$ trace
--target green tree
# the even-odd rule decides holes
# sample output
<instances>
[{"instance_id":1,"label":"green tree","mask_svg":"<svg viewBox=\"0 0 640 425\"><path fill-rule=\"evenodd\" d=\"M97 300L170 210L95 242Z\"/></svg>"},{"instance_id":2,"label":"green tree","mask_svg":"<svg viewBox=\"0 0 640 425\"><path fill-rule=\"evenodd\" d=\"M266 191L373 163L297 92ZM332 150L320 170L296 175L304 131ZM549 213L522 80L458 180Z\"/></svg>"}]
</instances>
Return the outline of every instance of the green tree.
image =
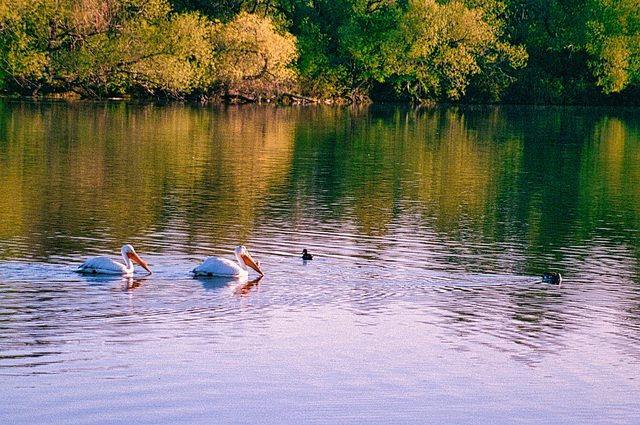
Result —
<instances>
[{"instance_id":1,"label":"green tree","mask_svg":"<svg viewBox=\"0 0 640 425\"><path fill-rule=\"evenodd\" d=\"M273 8L283 15L282 19L289 23L289 31L298 38L299 57L297 65L301 85L306 93L313 96L329 98L349 97L352 90L352 72L350 59L341 42L342 36L341 32L344 27L349 24L353 11L353 4L355 0L292 0L288 2L278 2L278 7Z\"/></svg>"},{"instance_id":2,"label":"green tree","mask_svg":"<svg viewBox=\"0 0 640 425\"><path fill-rule=\"evenodd\" d=\"M146 96L179 98L189 95L205 95L212 91L225 93L231 91L244 93L250 96L266 95L293 81L296 75L291 67L296 58L295 38L285 32L279 32L269 18L263 18L243 12L227 23L215 22L196 12L174 13L166 0L44 0L37 2L25 0L12 0L11 4L3 3L0 10L0 83L7 90L32 95L42 92L59 92L74 91L90 97L129 93Z\"/></svg>"},{"instance_id":3,"label":"green tree","mask_svg":"<svg viewBox=\"0 0 640 425\"><path fill-rule=\"evenodd\" d=\"M85 96L97 96L138 90L152 95L167 94L175 97L194 89L202 79L203 69L207 67L207 47L211 37L208 23L197 14L172 15L169 5L163 0L44 0L36 2L20 0L4 2L0 12L0 80L4 86L23 94L36 94L40 91L52 92L75 91Z\"/></svg>"},{"instance_id":4,"label":"green tree","mask_svg":"<svg viewBox=\"0 0 640 425\"><path fill-rule=\"evenodd\" d=\"M545 103L575 103L608 101L603 95L624 91L628 87L637 86L640 73L640 10L637 0L510 0L506 12L507 30L512 40L525 45L530 55L529 67L521 72L515 95L525 101L537 101Z\"/></svg>"},{"instance_id":5,"label":"green tree","mask_svg":"<svg viewBox=\"0 0 640 425\"><path fill-rule=\"evenodd\" d=\"M394 73L390 65L388 50L393 42L394 33L397 32L399 23L402 19L404 11L401 3L395 0L355 0L353 6L353 11L348 24L341 28L339 32L341 48L344 57L348 59L350 78L350 97L355 100L365 96L375 82L384 83Z\"/></svg>"},{"instance_id":6,"label":"green tree","mask_svg":"<svg viewBox=\"0 0 640 425\"><path fill-rule=\"evenodd\" d=\"M630 84L637 84L640 80L640 3L636 0L594 0L591 10L591 15L585 26L587 42L585 46L586 51L594 57L588 62L598 80L598 84L605 93L620 92Z\"/></svg>"},{"instance_id":7,"label":"green tree","mask_svg":"<svg viewBox=\"0 0 640 425\"><path fill-rule=\"evenodd\" d=\"M500 40L501 28L495 24L495 20L485 19L483 10L479 8L470 9L460 2L454 1L444 4L437 3L433 0L411 0L406 12L400 20L397 30L393 31L387 42L382 47L383 55L386 59L387 73L396 80L398 87L406 90L415 98L420 100L442 98L455 100L463 96L473 77L482 76L487 80L486 84L494 84L493 95L497 96L502 86L509 82L508 70L524 66L527 56L524 49Z\"/></svg>"}]
</instances>

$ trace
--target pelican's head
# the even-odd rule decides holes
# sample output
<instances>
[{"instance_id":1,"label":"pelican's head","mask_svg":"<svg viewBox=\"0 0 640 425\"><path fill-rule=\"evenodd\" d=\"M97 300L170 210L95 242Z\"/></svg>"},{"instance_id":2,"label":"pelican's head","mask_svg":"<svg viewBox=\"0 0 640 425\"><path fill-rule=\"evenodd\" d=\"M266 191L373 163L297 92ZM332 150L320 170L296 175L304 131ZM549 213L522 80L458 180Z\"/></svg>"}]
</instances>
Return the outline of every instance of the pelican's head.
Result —
<instances>
[{"instance_id":1,"label":"pelican's head","mask_svg":"<svg viewBox=\"0 0 640 425\"><path fill-rule=\"evenodd\" d=\"M234 250L236 256L239 262L243 263L247 266L251 267L253 269L261 275L264 276L264 274L260 268L259 263L255 262L251 257L248 252L245 246L237 246Z\"/></svg>"},{"instance_id":2,"label":"pelican's head","mask_svg":"<svg viewBox=\"0 0 640 425\"><path fill-rule=\"evenodd\" d=\"M149 272L150 275L152 272L148 267L148 266L137 254L134 249L132 245L128 244L123 246L121 250L123 257L128 258L135 263L141 266Z\"/></svg>"}]
</instances>

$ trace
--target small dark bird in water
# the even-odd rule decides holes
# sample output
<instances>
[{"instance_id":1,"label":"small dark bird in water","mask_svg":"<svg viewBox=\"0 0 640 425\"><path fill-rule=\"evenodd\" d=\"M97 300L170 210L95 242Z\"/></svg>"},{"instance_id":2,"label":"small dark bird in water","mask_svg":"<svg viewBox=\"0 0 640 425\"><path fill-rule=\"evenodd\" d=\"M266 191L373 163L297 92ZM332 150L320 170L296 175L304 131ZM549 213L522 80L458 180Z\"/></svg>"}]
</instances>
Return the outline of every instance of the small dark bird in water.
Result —
<instances>
[{"instance_id":1,"label":"small dark bird in water","mask_svg":"<svg viewBox=\"0 0 640 425\"><path fill-rule=\"evenodd\" d=\"M305 260L311 260L313 259L313 255L306 250L308 249L303 249L302 254L302 259Z\"/></svg>"},{"instance_id":2,"label":"small dark bird in water","mask_svg":"<svg viewBox=\"0 0 640 425\"><path fill-rule=\"evenodd\" d=\"M548 283L556 284L560 285L562 281L562 277L560 273L554 272L547 272L542 275L542 281Z\"/></svg>"}]
</instances>

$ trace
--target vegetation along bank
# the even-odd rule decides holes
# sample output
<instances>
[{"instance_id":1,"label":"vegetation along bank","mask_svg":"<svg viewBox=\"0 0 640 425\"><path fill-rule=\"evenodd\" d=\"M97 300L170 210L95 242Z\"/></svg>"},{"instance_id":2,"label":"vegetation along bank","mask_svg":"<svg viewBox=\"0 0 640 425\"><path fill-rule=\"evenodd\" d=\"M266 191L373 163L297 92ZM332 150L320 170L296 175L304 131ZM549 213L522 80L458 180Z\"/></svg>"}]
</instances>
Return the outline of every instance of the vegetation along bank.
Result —
<instances>
[{"instance_id":1,"label":"vegetation along bank","mask_svg":"<svg viewBox=\"0 0 640 425\"><path fill-rule=\"evenodd\" d=\"M640 104L640 11L637 0L349 0L5 0L0 3L0 94L25 96L140 97L144 98L246 101L321 100L347 102L384 101L440 102L445 101L568 104Z\"/></svg>"}]
</instances>

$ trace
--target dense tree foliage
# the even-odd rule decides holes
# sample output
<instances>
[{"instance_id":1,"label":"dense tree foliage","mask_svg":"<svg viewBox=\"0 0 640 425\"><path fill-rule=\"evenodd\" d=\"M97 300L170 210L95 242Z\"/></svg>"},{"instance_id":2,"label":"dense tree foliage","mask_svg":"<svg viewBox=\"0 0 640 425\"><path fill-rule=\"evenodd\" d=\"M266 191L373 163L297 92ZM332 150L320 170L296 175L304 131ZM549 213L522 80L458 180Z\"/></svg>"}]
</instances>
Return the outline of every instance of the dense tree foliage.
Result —
<instances>
[{"instance_id":1,"label":"dense tree foliage","mask_svg":"<svg viewBox=\"0 0 640 425\"><path fill-rule=\"evenodd\" d=\"M228 23L215 25L212 40L214 71L215 77L213 81L214 85L223 88L224 92L252 93L259 96L268 96L284 87L291 85L295 78L293 70L288 66L296 55L295 38L288 33L280 34L275 32L269 20L243 12Z\"/></svg>"},{"instance_id":2,"label":"dense tree foliage","mask_svg":"<svg viewBox=\"0 0 640 425\"><path fill-rule=\"evenodd\" d=\"M12 4L4 3L0 12L0 83L5 89L23 94L72 91L91 97L130 93L178 98L188 94L197 95L214 92L217 88L267 91L276 83L293 80L291 71L285 68L295 59L294 37L277 33L269 20L243 14L226 23L211 20L196 12L173 13L169 4L162 0L43 0L36 2L21 0Z\"/></svg>"},{"instance_id":3,"label":"dense tree foliage","mask_svg":"<svg viewBox=\"0 0 640 425\"><path fill-rule=\"evenodd\" d=\"M74 92L89 97L128 95L177 98L209 98L213 96L249 100L272 98L290 92L320 99L342 99L355 102L370 99L428 101L455 100L555 103L634 101L640 86L640 8L635 0L424 0L6 0L0 3L0 91L25 95Z\"/></svg>"},{"instance_id":4,"label":"dense tree foliage","mask_svg":"<svg viewBox=\"0 0 640 425\"><path fill-rule=\"evenodd\" d=\"M527 57L524 49L499 41L500 28L483 19L483 11L479 8L470 9L461 3L454 1L441 5L432 0L413 0L400 21L399 27L385 44L384 49L388 58L389 68L415 98L429 98L445 96L450 99L457 99L461 97L474 76L483 75L486 87L501 87L510 80L505 71L523 66ZM423 22L430 22L428 26Z\"/></svg>"},{"instance_id":5,"label":"dense tree foliage","mask_svg":"<svg viewBox=\"0 0 640 425\"><path fill-rule=\"evenodd\" d=\"M603 96L626 91L627 99L637 103L636 97L640 74L640 6L637 0L588 0L578 2L574 0L514 0L507 2L506 24L511 42L524 44L530 57L528 66L518 72L518 82L514 88L514 97L526 100L549 103L579 103L609 100ZM620 95L607 97L611 99L619 99Z\"/></svg>"},{"instance_id":6,"label":"dense tree foliage","mask_svg":"<svg viewBox=\"0 0 640 425\"><path fill-rule=\"evenodd\" d=\"M202 59L209 53L202 46L205 35L204 21L193 15L171 15L169 5L160 1L53 0L31 1L5 2L2 12L1 72L2 82L12 90L25 94L73 90L87 96L93 96L141 90L153 94L160 92L175 93L191 90Z\"/></svg>"}]
</instances>

